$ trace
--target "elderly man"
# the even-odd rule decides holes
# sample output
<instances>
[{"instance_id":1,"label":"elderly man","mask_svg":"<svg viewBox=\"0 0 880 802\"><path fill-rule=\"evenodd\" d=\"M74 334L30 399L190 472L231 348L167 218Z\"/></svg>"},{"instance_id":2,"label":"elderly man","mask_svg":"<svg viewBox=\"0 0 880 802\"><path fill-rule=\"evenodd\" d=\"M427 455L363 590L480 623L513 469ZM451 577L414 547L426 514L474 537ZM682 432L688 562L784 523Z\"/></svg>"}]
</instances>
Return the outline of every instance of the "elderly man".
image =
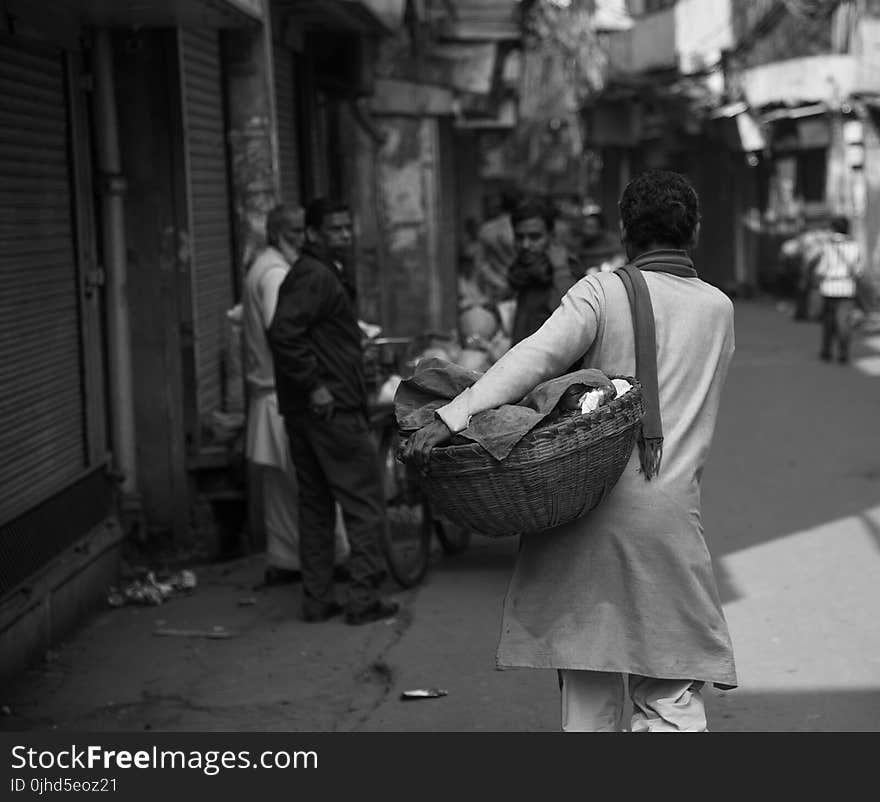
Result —
<instances>
[{"instance_id":1,"label":"elderly man","mask_svg":"<svg viewBox=\"0 0 880 802\"><path fill-rule=\"evenodd\" d=\"M266 223L266 245L252 261L245 276L242 297L242 319L244 334L246 380L249 394L245 457L258 467L261 503L266 540L266 557L265 584L270 585L296 581L300 578L299 534L296 474L291 460L283 420L278 411L273 362L266 334L275 312L279 289L290 268L298 260L305 233L304 209L289 209L281 205L268 212ZM348 547L340 520L336 530L335 556L340 569L347 556Z\"/></svg>"},{"instance_id":2,"label":"elderly man","mask_svg":"<svg viewBox=\"0 0 880 802\"><path fill-rule=\"evenodd\" d=\"M523 536L505 602L497 666L557 669L561 688L561 724L563 731L620 731L626 687L632 702L631 731L703 732L708 728L701 690L706 681L728 688L737 686L732 647L701 522L700 483L711 444L723 386L734 348L733 304L721 291L700 280L688 254L699 233L698 195L682 175L653 170L630 181L620 200L621 236L630 263L615 272L598 272L578 281L543 327L502 356L478 381L437 412L438 419L412 435L403 457L424 466L432 449L466 428L471 415L522 399L533 388L578 360L609 375L636 376L642 386L645 417L628 466L608 496L588 515L554 529Z\"/></svg>"}]
</instances>

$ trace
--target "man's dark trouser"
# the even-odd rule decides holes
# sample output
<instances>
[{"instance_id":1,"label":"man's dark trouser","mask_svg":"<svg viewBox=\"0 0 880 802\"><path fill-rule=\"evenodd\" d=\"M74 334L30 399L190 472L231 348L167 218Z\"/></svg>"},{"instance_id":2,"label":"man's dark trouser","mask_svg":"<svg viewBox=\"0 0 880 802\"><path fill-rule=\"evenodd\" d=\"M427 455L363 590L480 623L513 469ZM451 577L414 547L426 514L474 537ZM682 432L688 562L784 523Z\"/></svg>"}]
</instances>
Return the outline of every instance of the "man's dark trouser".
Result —
<instances>
[{"instance_id":1,"label":"man's dark trouser","mask_svg":"<svg viewBox=\"0 0 880 802\"><path fill-rule=\"evenodd\" d=\"M379 600L378 588L386 574L382 544L386 522L384 492L378 454L365 416L362 412L336 411L330 421L324 421L309 413L286 417L285 422L299 487L300 557L304 597L304 612L318 611L335 602L333 579L335 500L340 502L350 548L348 567L350 578L345 606L350 613L362 610Z\"/></svg>"},{"instance_id":2,"label":"man's dark trouser","mask_svg":"<svg viewBox=\"0 0 880 802\"><path fill-rule=\"evenodd\" d=\"M851 297L823 297L821 356L826 359L832 359L831 347L836 340L838 357L842 361L848 360L851 335L851 316L855 306L855 299Z\"/></svg>"}]
</instances>

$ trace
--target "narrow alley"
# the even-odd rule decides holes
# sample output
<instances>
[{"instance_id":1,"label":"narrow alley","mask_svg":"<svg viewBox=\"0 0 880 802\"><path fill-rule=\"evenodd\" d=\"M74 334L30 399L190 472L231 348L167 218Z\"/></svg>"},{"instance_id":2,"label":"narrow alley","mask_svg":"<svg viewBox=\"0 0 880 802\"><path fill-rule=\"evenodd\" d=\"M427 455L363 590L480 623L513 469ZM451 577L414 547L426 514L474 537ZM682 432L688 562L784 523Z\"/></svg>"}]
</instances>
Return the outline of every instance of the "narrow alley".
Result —
<instances>
[{"instance_id":1,"label":"narrow alley","mask_svg":"<svg viewBox=\"0 0 880 802\"><path fill-rule=\"evenodd\" d=\"M559 700L555 674L545 671L498 671L493 667L502 600L515 556L516 540L475 538L467 552L450 558L437 551L425 582L417 589L395 593L403 608L398 618L353 629L339 621L308 625L297 618L299 588L288 586L253 592L263 566L258 558L195 568L201 582L193 595L158 606L106 609L44 662L8 688L0 701L9 711L0 721L4 730L193 731L556 731ZM736 303L737 349L722 405L714 449L704 479L704 524L734 643L740 688L708 693L709 731L874 731L880 702L880 634L875 621L880 601L880 434L874 422L880 406L880 335L859 337L850 366L818 360L818 324L795 322L768 300ZM156 629L208 630L221 626L230 638L159 637ZM449 692L441 698L403 701L401 691L435 687Z\"/></svg>"}]
</instances>

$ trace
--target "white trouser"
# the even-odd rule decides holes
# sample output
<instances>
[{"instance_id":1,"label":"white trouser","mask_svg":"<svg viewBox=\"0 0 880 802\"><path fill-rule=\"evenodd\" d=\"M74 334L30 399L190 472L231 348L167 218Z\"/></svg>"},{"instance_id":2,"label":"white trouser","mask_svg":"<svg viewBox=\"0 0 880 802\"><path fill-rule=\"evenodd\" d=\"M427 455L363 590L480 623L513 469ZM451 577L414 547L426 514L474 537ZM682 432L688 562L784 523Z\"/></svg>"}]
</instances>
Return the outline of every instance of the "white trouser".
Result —
<instances>
[{"instance_id":1,"label":"white trouser","mask_svg":"<svg viewBox=\"0 0 880 802\"><path fill-rule=\"evenodd\" d=\"M288 471L263 464L260 468L260 480L262 487L263 513L266 539L266 557L268 565L277 568L292 570L300 570L299 551L298 496L295 470L292 465ZM335 546L335 564L343 564L349 556L349 548L340 506L336 504Z\"/></svg>"},{"instance_id":2,"label":"white trouser","mask_svg":"<svg viewBox=\"0 0 880 802\"><path fill-rule=\"evenodd\" d=\"M706 714L701 692L704 683L699 681L659 679L635 675L579 670L564 670L559 672L561 679L561 704L562 730L566 732L624 732L622 725L625 695L625 680L628 679L630 697L633 707L631 722L631 732L707 732Z\"/></svg>"}]
</instances>

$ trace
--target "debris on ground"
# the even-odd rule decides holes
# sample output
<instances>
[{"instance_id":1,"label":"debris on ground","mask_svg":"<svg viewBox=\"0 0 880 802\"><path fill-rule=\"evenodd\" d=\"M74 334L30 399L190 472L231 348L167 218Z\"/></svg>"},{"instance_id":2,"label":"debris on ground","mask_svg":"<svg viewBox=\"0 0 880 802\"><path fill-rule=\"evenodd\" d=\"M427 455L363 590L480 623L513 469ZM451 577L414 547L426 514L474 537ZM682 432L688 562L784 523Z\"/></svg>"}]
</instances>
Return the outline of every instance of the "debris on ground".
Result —
<instances>
[{"instance_id":1,"label":"debris on ground","mask_svg":"<svg viewBox=\"0 0 880 802\"><path fill-rule=\"evenodd\" d=\"M250 597L246 598L238 600L238 606L252 606L257 603L257 599L254 597Z\"/></svg>"},{"instance_id":2,"label":"debris on ground","mask_svg":"<svg viewBox=\"0 0 880 802\"><path fill-rule=\"evenodd\" d=\"M6 717L11 716L12 712L11 707L7 705L3 705L0 709L0 714Z\"/></svg>"},{"instance_id":3,"label":"debris on ground","mask_svg":"<svg viewBox=\"0 0 880 802\"><path fill-rule=\"evenodd\" d=\"M113 607L120 607L131 604L148 605L160 605L168 598L175 595L189 595L197 584L197 577L193 571L186 569L174 574L166 580L161 581L157 579L155 572L149 571L143 579L136 579L123 588L111 587L108 592L107 600L109 605Z\"/></svg>"},{"instance_id":4,"label":"debris on ground","mask_svg":"<svg viewBox=\"0 0 880 802\"><path fill-rule=\"evenodd\" d=\"M448 691L440 689L413 689L401 693L400 698L402 700L408 700L443 697L448 695Z\"/></svg>"},{"instance_id":5,"label":"debris on ground","mask_svg":"<svg viewBox=\"0 0 880 802\"><path fill-rule=\"evenodd\" d=\"M158 628L153 631L154 635L160 636L206 638L213 639L226 639L236 637L238 633L229 630L222 626L216 626L209 630L194 629Z\"/></svg>"}]
</instances>

